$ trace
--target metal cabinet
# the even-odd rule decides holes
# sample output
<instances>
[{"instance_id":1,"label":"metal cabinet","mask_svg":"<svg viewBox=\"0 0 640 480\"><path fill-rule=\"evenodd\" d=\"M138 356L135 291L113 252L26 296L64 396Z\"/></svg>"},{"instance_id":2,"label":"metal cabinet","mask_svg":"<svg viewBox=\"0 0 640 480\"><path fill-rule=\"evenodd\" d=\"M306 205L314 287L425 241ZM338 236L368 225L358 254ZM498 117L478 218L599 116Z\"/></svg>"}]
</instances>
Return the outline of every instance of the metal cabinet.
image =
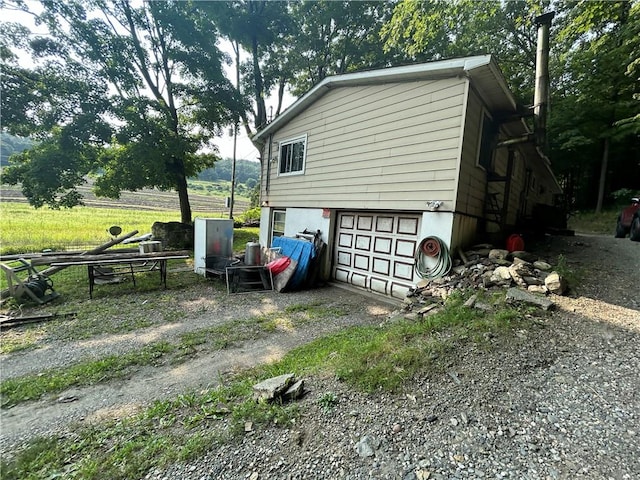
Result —
<instances>
[{"instance_id":1,"label":"metal cabinet","mask_svg":"<svg viewBox=\"0 0 640 480\"><path fill-rule=\"evenodd\" d=\"M205 276L207 257L215 257L231 258L233 255L233 219L204 218L196 218L194 222L194 272Z\"/></svg>"}]
</instances>

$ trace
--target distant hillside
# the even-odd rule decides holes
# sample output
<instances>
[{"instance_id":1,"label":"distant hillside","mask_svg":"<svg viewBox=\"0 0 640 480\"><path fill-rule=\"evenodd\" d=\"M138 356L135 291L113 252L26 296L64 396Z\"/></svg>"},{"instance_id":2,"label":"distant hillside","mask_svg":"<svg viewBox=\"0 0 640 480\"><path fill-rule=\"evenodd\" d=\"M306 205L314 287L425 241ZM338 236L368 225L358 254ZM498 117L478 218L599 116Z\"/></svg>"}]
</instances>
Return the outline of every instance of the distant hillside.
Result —
<instances>
[{"instance_id":1,"label":"distant hillside","mask_svg":"<svg viewBox=\"0 0 640 480\"><path fill-rule=\"evenodd\" d=\"M19 137L2 132L0 132L0 166L4 166L8 165L8 160L11 155L15 153L19 153L26 149L30 148L33 144L33 141L28 138Z\"/></svg>"},{"instance_id":2,"label":"distant hillside","mask_svg":"<svg viewBox=\"0 0 640 480\"><path fill-rule=\"evenodd\" d=\"M245 184L250 188L259 183L260 175L260 163L246 160L236 160L236 183ZM231 181L232 163L232 159L224 159L215 163L214 167L202 171L198 176L198 180L214 182L222 180L227 181Z\"/></svg>"},{"instance_id":3,"label":"distant hillside","mask_svg":"<svg viewBox=\"0 0 640 480\"><path fill-rule=\"evenodd\" d=\"M8 165L8 160L11 155L22 151L29 148L33 145L33 141L27 138L19 137L5 133L0 133L0 165L4 166ZM237 184L244 184L247 188L251 189L259 183L260 175L260 163L247 160L237 160L236 165L236 180ZM232 163L232 159L224 159L217 162L214 167L205 170L197 176L198 180L213 182L224 181L231 181Z\"/></svg>"}]
</instances>

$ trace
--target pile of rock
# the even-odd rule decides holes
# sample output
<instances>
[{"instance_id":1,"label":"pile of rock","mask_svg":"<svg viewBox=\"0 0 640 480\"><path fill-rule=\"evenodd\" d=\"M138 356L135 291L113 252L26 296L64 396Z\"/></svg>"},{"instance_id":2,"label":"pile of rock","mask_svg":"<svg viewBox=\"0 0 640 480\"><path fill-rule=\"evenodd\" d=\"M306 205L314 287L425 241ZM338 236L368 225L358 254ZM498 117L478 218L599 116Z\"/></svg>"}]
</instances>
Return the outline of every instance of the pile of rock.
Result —
<instances>
[{"instance_id":1,"label":"pile of rock","mask_svg":"<svg viewBox=\"0 0 640 480\"><path fill-rule=\"evenodd\" d=\"M457 290L481 289L486 291L500 289L508 291L507 299L516 302L524 301L548 309L553 304L544 297L549 294L563 295L567 289L567 284L562 275L554 271L549 263L526 251L511 251L494 248L490 245L484 244L476 246L465 252L459 251L459 259L454 260L454 266L447 276L429 280L422 280L408 292L404 302L403 311L413 318L423 316L435 312L447 297ZM490 308L474 296L467 301L467 306L484 309Z\"/></svg>"}]
</instances>

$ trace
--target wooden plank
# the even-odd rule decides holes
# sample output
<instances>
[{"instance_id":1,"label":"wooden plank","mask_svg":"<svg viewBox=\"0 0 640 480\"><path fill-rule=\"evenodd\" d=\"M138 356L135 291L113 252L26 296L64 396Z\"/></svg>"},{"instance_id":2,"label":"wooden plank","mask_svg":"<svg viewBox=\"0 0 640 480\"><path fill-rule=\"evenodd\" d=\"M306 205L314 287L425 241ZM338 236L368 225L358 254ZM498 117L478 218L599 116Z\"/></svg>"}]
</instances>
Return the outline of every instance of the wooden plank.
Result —
<instances>
[{"instance_id":1,"label":"wooden plank","mask_svg":"<svg viewBox=\"0 0 640 480\"><path fill-rule=\"evenodd\" d=\"M189 255L169 255L139 254L136 256L129 256L117 258L105 259L91 259L79 258L68 261L52 263L52 266L61 266L65 267L83 265L109 265L128 264L153 261L165 261L170 260L185 259L189 258ZM153 252L157 254L162 252Z\"/></svg>"},{"instance_id":2,"label":"wooden plank","mask_svg":"<svg viewBox=\"0 0 640 480\"><path fill-rule=\"evenodd\" d=\"M139 233L137 230L131 232L118 238L112 240L93 249L87 251L80 256L86 255L90 255L94 254L99 253L109 248L122 242L128 238L132 237ZM53 266L39 273L43 275L49 276L65 268L65 266Z\"/></svg>"},{"instance_id":3,"label":"wooden plank","mask_svg":"<svg viewBox=\"0 0 640 480\"><path fill-rule=\"evenodd\" d=\"M63 256L50 258L48 264L54 264L58 265L64 263L68 263L68 266L79 264L96 263L106 260L115 260L137 258L153 259L158 257L169 256L173 256L177 255L183 258L189 257L190 252L185 250L165 252L152 252L141 254L136 250L136 252L120 253L110 252L101 254L80 256Z\"/></svg>"}]
</instances>

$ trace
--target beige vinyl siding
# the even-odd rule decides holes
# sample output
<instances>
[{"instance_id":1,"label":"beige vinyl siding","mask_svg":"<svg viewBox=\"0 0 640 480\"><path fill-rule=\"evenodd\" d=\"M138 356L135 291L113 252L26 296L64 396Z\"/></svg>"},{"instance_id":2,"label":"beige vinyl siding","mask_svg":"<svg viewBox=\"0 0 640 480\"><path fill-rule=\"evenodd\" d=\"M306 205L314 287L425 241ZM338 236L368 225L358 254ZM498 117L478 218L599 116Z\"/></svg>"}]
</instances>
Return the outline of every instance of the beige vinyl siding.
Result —
<instances>
[{"instance_id":1,"label":"beige vinyl siding","mask_svg":"<svg viewBox=\"0 0 640 480\"><path fill-rule=\"evenodd\" d=\"M270 169L270 188L267 195L263 181L263 200L268 199L269 206L286 206L352 209L387 209L424 210L426 200L445 200L452 208L456 177L465 81L460 79L444 79L428 81L342 87L330 91L273 135L272 157L278 157L278 141L307 134L305 174L287 177L277 175L277 161L272 162Z\"/></svg>"},{"instance_id":2,"label":"beige vinyl siding","mask_svg":"<svg viewBox=\"0 0 640 480\"><path fill-rule=\"evenodd\" d=\"M486 183L486 171L481 167L477 166L478 153L484 110L481 102L474 90L470 89L467 101L467 107L462 150L460 168L460 173L455 211L478 217L483 217Z\"/></svg>"}]
</instances>

